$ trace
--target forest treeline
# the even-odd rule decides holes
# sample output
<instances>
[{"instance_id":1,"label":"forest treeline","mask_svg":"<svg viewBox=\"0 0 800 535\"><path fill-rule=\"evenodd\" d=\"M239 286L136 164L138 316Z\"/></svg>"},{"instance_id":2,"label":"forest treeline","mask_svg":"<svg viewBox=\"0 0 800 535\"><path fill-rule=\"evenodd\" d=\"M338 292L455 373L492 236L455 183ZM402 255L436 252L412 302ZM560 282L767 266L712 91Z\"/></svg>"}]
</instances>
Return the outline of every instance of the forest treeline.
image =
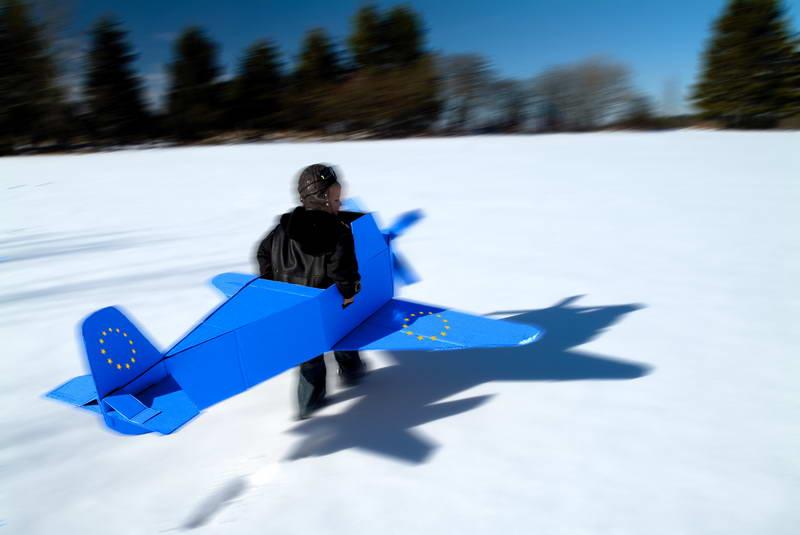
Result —
<instances>
[{"instance_id":1,"label":"forest treeline","mask_svg":"<svg viewBox=\"0 0 800 535\"><path fill-rule=\"evenodd\" d=\"M697 114L670 117L656 111L650 97L634 89L628 67L609 58L593 57L571 64L554 66L526 79L504 78L495 72L489 59L479 54L437 55L426 43L424 22L419 14L404 4L383 11L374 6L361 7L353 16L345 42L335 42L323 27L306 31L296 60L287 62L277 43L265 38L249 45L229 74L219 61L219 44L201 27L187 27L173 40L170 62L165 66L166 88L160 106L148 99L143 75L135 70L136 51L121 21L109 16L96 21L90 29L77 78L68 76L56 39L35 4L22 0L0 0L0 153L103 147L157 142L188 143L317 136L349 138L455 134L590 131L605 128L659 129L705 122L718 127L769 128L792 123L800 112L800 47L780 0L730 0L717 20L705 51L701 76L690 97Z\"/></svg>"}]
</instances>

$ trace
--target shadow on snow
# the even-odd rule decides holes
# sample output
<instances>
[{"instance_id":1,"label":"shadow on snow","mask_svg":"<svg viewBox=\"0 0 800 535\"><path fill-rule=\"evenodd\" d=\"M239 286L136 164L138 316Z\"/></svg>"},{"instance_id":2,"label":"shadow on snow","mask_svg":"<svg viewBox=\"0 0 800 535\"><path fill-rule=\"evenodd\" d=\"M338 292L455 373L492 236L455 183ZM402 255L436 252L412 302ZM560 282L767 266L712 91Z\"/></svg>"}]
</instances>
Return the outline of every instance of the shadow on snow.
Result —
<instances>
[{"instance_id":1,"label":"shadow on snow","mask_svg":"<svg viewBox=\"0 0 800 535\"><path fill-rule=\"evenodd\" d=\"M426 462L439 445L412 429L423 424L472 410L487 402L493 396L485 395L450 401L440 401L482 384L495 381L630 380L649 374L650 368L645 365L597 356L572 349L592 340L627 314L644 307L638 304L591 307L569 306L581 296L574 296L545 309L524 311L500 311L489 315L514 314L506 320L542 326L547 332L540 341L530 345L510 348L460 350L439 352L389 352L393 364L373 371L361 385L331 396L331 404L358 398L353 404L340 414L317 416L294 427L291 432L303 436L288 455L287 460L326 455L350 448L358 448L414 464Z\"/></svg>"}]
</instances>

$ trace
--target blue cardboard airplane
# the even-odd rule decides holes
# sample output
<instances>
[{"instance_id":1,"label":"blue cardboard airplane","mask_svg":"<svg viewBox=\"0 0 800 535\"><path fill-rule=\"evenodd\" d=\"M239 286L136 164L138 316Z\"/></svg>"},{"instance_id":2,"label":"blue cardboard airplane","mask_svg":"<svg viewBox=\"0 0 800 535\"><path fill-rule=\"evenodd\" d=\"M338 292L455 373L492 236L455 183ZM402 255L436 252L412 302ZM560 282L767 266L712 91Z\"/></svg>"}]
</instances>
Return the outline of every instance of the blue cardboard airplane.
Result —
<instances>
[{"instance_id":1,"label":"blue cardboard airplane","mask_svg":"<svg viewBox=\"0 0 800 535\"><path fill-rule=\"evenodd\" d=\"M203 410L322 353L333 350L416 350L437 351L481 347L513 346L531 343L544 335L541 328L487 318L394 298L395 285L414 283L415 275L393 249L392 241L422 216L418 211L406 213L393 225L381 232L372 213L339 212L352 226L362 288L352 305L342 309L342 297L335 285L325 290L263 279L249 274L227 273L216 276L211 282L228 298L167 351L159 351L117 307L107 307L90 314L80 326L91 375L76 377L46 395L101 415L107 426L123 434L173 433Z\"/></svg>"}]
</instances>

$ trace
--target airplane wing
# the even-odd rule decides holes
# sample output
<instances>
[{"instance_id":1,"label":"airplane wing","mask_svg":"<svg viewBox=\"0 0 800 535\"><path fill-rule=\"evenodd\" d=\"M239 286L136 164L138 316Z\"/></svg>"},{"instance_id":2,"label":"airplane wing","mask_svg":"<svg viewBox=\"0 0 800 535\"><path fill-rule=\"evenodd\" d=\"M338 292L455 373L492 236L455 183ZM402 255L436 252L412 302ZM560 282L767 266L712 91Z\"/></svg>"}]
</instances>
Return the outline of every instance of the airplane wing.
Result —
<instances>
[{"instance_id":1,"label":"airplane wing","mask_svg":"<svg viewBox=\"0 0 800 535\"><path fill-rule=\"evenodd\" d=\"M432 351L451 350L482 347L503 347L529 344L539 339L545 333L540 327L487 318L398 299L392 299L334 346L333 350L413 350Z\"/></svg>"},{"instance_id":2,"label":"airplane wing","mask_svg":"<svg viewBox=\"0 0 800 535\"><path fill-rule=\"evenodd\" d=\"M255 275L250 274L232 273L229 272L216 275L210 282L215 287L226 297L230 297L237 293L239 290L258 277Z\"/></svg>"}]
</instances>

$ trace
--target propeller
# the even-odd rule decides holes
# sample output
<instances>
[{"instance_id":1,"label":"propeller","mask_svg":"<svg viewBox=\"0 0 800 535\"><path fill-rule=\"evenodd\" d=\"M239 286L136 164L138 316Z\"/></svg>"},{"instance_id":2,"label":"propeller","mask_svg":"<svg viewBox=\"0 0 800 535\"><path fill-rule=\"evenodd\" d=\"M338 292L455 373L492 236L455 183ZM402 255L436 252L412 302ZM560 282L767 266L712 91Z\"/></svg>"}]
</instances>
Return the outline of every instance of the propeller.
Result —
<instances>
[{"instance_id":1,"label":"propeller","mask_svg":"<svg viewBox=\"0 0 800 535\"><path fill-rule=\"evenodd\" d=\"M403 255L398 252L393 244L393 240L402 235L405 231L423 218L425 213L418 209L401 214L392 225L382 231L387 240L392 257L392 264L395 281L400 285L410 285L418 282L420 278Z\"/></svg>"},{"instance_id":2,"label":"propeller","mask_svg":"<svg viewBox=\"0 0 800 535\"><path fill-rule=\"evenodd\" d=\"M392 262L393 272L396 284L403 285L410 285L420 281L421 280L404 256L395 251L393 247L390 246L390 251L392 255Z\"/></svg>"},{"instance_id":3,"label":"propeller","mask_svg":"<svg viewBox=\"0 0 800 535\"><path fill-rule=\"evenodd\" d=\"M417 209L401 214L390 227L381 231L391 240L403 234L408 228L412 226L424 217L424 214L422 210Z\"/></svg>"},{"instance_id":4,"label":"propeller","mask_svg":"<svg viewBox=\"0 0 800 535\"><path fill-rule=\"evenodd\" d=\"M389 246L392 259L392 265L395 281L397 285L410 285L418 282L420 278L403 255L398 252L392 242L398 237L404 234L406 230L421 220L424 216L424 212L418 209L403 213L394 220L393 224L381 231L385 238ZM342 203L342 208L347 211L360 212L365 213L369 212L359 200L355 198L348 198Z\"/></svg>"}]
</instances>

